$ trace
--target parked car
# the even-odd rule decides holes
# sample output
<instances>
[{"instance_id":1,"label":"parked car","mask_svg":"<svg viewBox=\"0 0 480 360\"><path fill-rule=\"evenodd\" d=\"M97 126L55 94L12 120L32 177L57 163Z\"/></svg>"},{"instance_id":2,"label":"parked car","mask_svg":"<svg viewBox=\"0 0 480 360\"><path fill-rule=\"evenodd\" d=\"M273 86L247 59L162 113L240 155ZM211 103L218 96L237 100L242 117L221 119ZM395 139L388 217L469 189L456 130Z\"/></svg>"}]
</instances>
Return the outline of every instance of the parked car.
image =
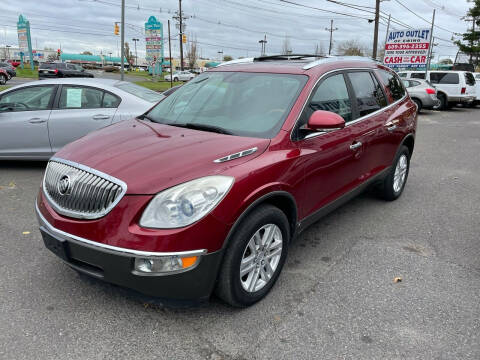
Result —
<instances>
[{"instance_id":1,"label":"parked car","mask_svg":"<svg viewBox=\"0 0 480 360\"><path fill-rule=\"evenodd\" d=\"M16 76L16 72L15 67L10 64L11 63L5 62L0 62L0 68L6 71L10 78L14 77Z\"/></svg>"},{"instance_id":2,"label":"parked car","mask_svg":"<svg viewBox=\"0 0 480 360\"><path fill-rule=\"evenodd\" d=\"M385 200L395 200L402 194L407 180L416 131L416 108L396 74L387 68L366 58L316 58L290 55L264 57L222 64L182 86L142 116L94 132L62 149L49 161L35 206L45 246L77 271L150 295L179 300L207 299L213 291L232 306L248 306L263 298L273 286L283 267L291 240L319 218L371 186L376 186Z\"/></svg>"},{"instance_id":3,"label":"parked car","mask_svg":"<svg viewBox=\"0 0 480 360\"><path fill-rule=\"evenodd\" d=\"M161 94L128 82L104 79L79 79L67 78L31 82L13 87L0 93L0 159L13 159L46 160L66 144L79 138L92 131L108 125L140 115L150 108L157 102L165 97Z\"/></svg>"},{"instance_id":4,"label":"parked car","mask_svg":"<svg viewBox=\"0 0 480 360\"><path fill-rule=\"evenodd\" d=\"M197 76L189 71L179 71L173 73L173 81L177 82L180 81L188 81L196 77L194 76ZM163 78L167 81L170 81L172 75L168 74Z\"/></svg>"},{"instance_id":5,"label":"parked car","mask_svg":"<svg viewBox=\"0 0 480 360\"><path fill-rule=\"evenodd\" d=\"M478 72L473 74L475 79L476 89L476 95L475 106L479 104L480 104L480 73Z\"/></svg>"},{"instance_id":6,"label":"parked car","mask_svg":"<svg viewBox=\"0 0 480 360\"><path fill-rule=\"evenodd\" d=\"M437 93L437 97L440 102L438 109L443 110L448 108L457 104L461 104L471 106L476 98L475 80L471 72L461 71L428 71L426 80L436 87ZM402 71L397 74L403 79L425 79L425 71Z\"/></svg>"},{"instance_id":7,"label":"parked car","mask_svg":"<svg viewBox=\"0 0 480 360\"><path fill-rule=\"evenodd\" d=\"M440 107L440 102L436 95L436 91L435 87L431 85L428 81L419 79L411 80L413 79L407 80L402 80L402 81L411 99L416 103L418 111L419 112L423 109L431 109Z\"/></svg>"},{"instance_id":8,"label":"parked car","mask_svg":"<svg viewBox=\"0 0 480 360\"><path fill-rule=\"evenodd\" d=\"M7 71L1 68L0 69L0 85L5 85L10 78L10 77L7 72Z\"/></svg>"},{"instance_id":9,"label":"parked car","mask_svg":"<svg viewBox=\"0 0 480 360\"><path fill-rule=\"evenodd\" d=\"M93 74L86 71L80 66L75 64L67 63L41 63L38 70L39 78L40 79L60 78L67 77L82 77L93 78L94 76Z\"/></svg>"},{"instance_id":10,"label":"parked car","mask_svg":"<svg viewBox=\"0 0 480 360\"><path fill-rule=\"evenodd\" d=\"M7 60L8 64L9 63L16 68L17 67L21 64L19 61L11 60Z\"/></svg>"}]
</instances>

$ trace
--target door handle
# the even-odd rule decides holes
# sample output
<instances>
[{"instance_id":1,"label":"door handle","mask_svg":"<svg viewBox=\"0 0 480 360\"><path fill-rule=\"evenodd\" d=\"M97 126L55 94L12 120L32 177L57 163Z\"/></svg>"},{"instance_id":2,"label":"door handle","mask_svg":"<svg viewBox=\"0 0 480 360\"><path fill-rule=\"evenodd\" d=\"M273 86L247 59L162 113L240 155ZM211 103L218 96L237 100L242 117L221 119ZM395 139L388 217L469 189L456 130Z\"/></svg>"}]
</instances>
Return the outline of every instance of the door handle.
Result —
<instances>
[{"instance_id":1,"label":"door handle","mask_svg":"<svg viewBox=\"0 0 480 360\"><path fill-rule=\"evenodd\" d=\"M352 150L356 150L358 148L362 146L362 143L358 141L350 145L350 149Z\"/></svg>"},{"instance_id":2,"label":"door handle","mask_svg":"<svg viewBox=\"0 0 480 360\"><path fill-rule=\"evenodd\" d=\"M35 124L44 123L48 120L44 119L38 118L31 118L29 121L29 123Z\"/></svg>"},{"instance_id":3,"label":"door handle","mask_svg":"<svg viewBox=\"0 0 480 360\"><path fill-rule=\"evenodd\" d=\"M97 120L103 120L108 119L111 117L107 115L97 114L99 115L94 115L92 118L92 119Z\"/></svg>"},{"instance_id":4,"label":"door handle","mask_svg":"<svg viewBox=\"0 0 480 360\"><path fill-rule=\"evenodd\" d=\"M394 125L386 126L387 131L392 132L390 131L394 131L397 127L397 125L393 124Z\"/></svg>"},{"instance_id":5,"label":"door handle","mask_svg":"<svg viewBox=\"0 0 480 360\"><path fill-rule=\"evenodd\" d=\"M399 124L399 119L395 119L395 120L388 122L385 124L386 130L390 132L395 130L397 127L398 122Z\"/></svg>"}]
</instances>

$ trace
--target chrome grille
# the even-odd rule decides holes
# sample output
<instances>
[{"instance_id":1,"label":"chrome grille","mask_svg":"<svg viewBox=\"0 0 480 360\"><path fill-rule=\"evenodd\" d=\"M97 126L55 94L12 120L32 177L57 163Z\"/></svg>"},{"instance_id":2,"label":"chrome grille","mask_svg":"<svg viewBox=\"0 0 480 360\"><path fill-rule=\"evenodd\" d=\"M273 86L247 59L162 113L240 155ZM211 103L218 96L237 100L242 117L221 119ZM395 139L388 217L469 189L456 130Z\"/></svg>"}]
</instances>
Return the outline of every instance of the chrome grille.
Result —
<instances>
[{"instance_id":1,"label":"chrome grille","mask_svg":"<svg viewBox=\"0 0 480 360\"><path fill-rule=\"evenodd\" d=\"M108 213L121 199L125 193L127 188L126 184L120 180L80 164L73 163L66 160L56 158L52 158L47 165L43 183L43 191L50 204L58 213L75 218L92 219L100 218Z\"/></svg>"}]
</instances>

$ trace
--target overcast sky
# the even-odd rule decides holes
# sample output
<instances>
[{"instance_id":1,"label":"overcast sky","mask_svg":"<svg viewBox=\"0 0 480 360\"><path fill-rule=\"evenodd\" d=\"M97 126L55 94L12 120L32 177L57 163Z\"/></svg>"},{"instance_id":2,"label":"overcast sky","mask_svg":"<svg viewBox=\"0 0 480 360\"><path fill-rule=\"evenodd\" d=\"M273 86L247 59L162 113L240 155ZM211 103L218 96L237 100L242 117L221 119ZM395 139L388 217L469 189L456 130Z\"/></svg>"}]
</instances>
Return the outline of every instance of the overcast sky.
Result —
<instances>
[{"instance_id":1,"label":"overcast sky","mask_svg":"<svg viewBox=\"0 0 480 360\"><path fill-rule=\"evenodd\" d=\"M182 7L186 18L188 39L197 38L203 57L218 58L221 54L235 56L257 56L260 52L259 40L267 33L267 53L281 53L283 41L287 35L294 53L313 53L317 43L328 51L329 32L324 29L330 26L330 20L334 19L334 44L349 39L356 39L371 48L373 40L373 24L366 19L373 19L375 0L344 0L348 4L360 5L364 11L338 5L326 0L292 0L286 3L279 0L182 0ZM120 37L113 35L114 22L119 21L121 15L120 0L2 0L0 20L0 43L17 46L16 24L19 14L25 15L30 22L33 47L40 49L61 47L63 52L74 53L89 51L95 54L112 52L115 56L119 51ZM433 9L437 8L435 23L442 28L434 28L434 35L444 40L436 40L435 57L455 56L457 48L447 41L452 39L452 33L464 33L468 24L460 19L470 7L466 0L398 0L389 0L381 2L381 10L386 18L390 13L396 20L417 28L430 28L429 24L405 9L401 4L431 22ZM132 43L131 38L139 38L137 45L139 58L145 56L145 45L143 31L145 21L152 15L164 24L164 37L167 37L167 19L172 20L172 50L174 57L179 53L178 32L172 19L174 11L178 10L178 0L126 0L126 41ZM352 15L356 17L342 15L293 5L291 2ZM383 43L386 30L386 19L382 18L379 35L379 43ZM391 24L396 29L402 29L400 24ZM164 55L168 57L168 46L166 46Z\"/></svg>"}]
</instances>

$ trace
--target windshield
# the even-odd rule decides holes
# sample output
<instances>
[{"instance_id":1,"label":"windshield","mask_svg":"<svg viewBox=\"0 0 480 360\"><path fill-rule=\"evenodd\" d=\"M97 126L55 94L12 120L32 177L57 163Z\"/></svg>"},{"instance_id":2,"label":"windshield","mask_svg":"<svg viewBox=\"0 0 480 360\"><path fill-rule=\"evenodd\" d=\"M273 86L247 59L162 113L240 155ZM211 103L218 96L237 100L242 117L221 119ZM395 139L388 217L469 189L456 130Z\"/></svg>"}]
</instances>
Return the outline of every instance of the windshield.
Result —
<instances>
[{"instance_id":1,"label":"windshield","mask_svg":"<svg viewBox=\"0 0 480 360\"><path fill-rule=\"evenodd\" d=\"M136 85L128 82L121 82L114 86L130 94L140 98L146 101L154 103L160 101L165 96L160 93L154 91L141 86Z\"/></svg>"},{"instance_id":2,"label":"windshield","mask_svg":"<svg viewBox=\"0 0 480 360\"><path fill-rule=\"evenodd\" d=\"M235 135L263 138L272 138L277 134L308 78L304 75L261 73L229 72L209 72L201 75L194 80L184 85L153 108L147 115L149 119L155 122L166 124L182 126L187 124L200 126L213 127Z\"/></svg>"}]
</instances>

